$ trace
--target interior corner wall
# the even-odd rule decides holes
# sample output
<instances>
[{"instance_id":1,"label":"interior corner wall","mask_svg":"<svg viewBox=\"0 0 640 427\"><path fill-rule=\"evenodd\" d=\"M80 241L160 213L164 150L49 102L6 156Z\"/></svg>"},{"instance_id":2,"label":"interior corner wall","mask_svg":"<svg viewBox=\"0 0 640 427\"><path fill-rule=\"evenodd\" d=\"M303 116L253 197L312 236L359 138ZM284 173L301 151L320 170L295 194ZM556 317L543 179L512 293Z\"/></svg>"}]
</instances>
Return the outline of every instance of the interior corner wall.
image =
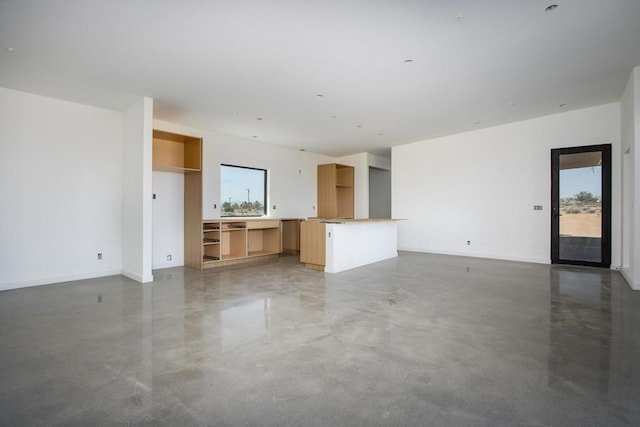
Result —
<instances>
[{"instance_id":1,"label":"interior corner wall","mask_svg":"<svg viewBox=\"0 0 640 427\"><path fill-rule=\"evenodd\" d=\"M0 88L0 193L3 197L0 212L0 290L118 274L122 268L122 136L123 120L122 113L18 91ZM98 260L97 253L102 253L102 260Z\"/></svg>"},{"instance_id":2,"label":"interior corner wall","mask_svg":"<svg viewBox=\"0 0 640 427\"><path fill-rule=\"evenodd\" d=\"M399 249L417 251L544 263L550 263L550 214L551 184L550 149L557 148L612 143L612 266L619 266L621 258L621 184L620 104L613 103L420 142L392 148L392 217L407 219L399 223ZM533 211L533 205L543 205L543 211Z\"/></svg>"},{"instance_id":3,"label":"interior corner wall","mask_svg":"<svg viewBox=\"0 0 640 427\"><path fill-rule=\"evenodd\" d=\"M621 128L622 176L622 272L632 289L640 290L640 278L637 270L640 266L640 251L635 250L640 247L640 216L635 209L635 201L640 199L640 176L637 172L636 165L640 164L640 122L640 67L635 67L630 76L621 100L620 111L621 117L620 124Z\"/></svg>"},{"instance_id":4,"label":"interior corner wall","mask_svg":"<svg viewBox=\"0 0 640 427\"><path fill-rule=\"evenodd\" d=\"M370 168L371 167L378 169L390 171L391 169L391 158L381 156L369 153L367 153L368 164Z\"/></svg>"},{"instance_id":5,"label":"interior corner wall","mask_svg":"<svg viewBox=\"0 0 640 427\"><path fill-rule=\"evenodd\" d=\"M153 281L152 270L152 144L153 118L153 100L145 97L140 99L124 112L123 147L123 186L122 233L123 251L122 274L137 281L144 283Z\"/></svg>"},{"instance_id":6,"label":"interior corner wall","mask_svg":"<svg viewBox=\"0 0 640 427\"><path fill-rule=\"evenodd\" d=\"M239 138L156 119L153 124L155 129L203 138L203 164L202 168L203 190L203 219L220 219L220 164L227 164L265 169L268 169L269 198L267 213L269 217L286 218L303 218L316 216L317 190L317 165L336 162L334 158L313 153ZM183 231L176 229L157 230L154 236L154 241L158 238L173 242L174 249L166 248L175 251L183 238ZM170 188L154 179L154 187L165 192L168 197L178 198ZM155 209L154 220L156 216L166 214Z\"/></svg>"}]
</instances>

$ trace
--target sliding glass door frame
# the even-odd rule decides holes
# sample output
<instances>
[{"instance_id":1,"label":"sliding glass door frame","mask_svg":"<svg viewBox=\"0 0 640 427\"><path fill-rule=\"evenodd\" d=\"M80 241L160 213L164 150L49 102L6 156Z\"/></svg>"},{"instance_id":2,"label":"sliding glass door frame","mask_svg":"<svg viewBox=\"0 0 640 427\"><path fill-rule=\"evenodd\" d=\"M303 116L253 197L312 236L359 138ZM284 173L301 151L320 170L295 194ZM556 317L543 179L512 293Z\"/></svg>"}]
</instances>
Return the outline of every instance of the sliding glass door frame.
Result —
<instances>
[{"instance_id":1,"label":"sliding glass door frame","mask_svg":"<svg viewBox=\"0 0 640 427\"><path fill-rule=\"evenodd\" d=\"M611 144L564 148L551 150L551 260L552 264L567 264L610 268L611 262ZM601 227L601 258L600 262L560 259L560 156L566 154L583 153L602 152L602 188Z\"/></svg>"}]
</instances>

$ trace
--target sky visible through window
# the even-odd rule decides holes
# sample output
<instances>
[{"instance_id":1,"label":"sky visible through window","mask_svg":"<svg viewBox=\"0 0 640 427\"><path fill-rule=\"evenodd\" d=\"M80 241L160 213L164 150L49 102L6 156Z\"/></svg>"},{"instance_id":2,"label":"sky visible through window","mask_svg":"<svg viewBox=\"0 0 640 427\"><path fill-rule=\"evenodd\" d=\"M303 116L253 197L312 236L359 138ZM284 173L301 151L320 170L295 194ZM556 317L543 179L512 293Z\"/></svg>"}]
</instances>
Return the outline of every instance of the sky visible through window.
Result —
<instances>
[{"instance_id":1,"label":"sky visible through window","mask_svg":"<svg viewBox=\"0 0 640 427\"><path fill-rule=\"evenodd\" d=\"M221 204L223 207L223 215L263 215L266 199L265 185L266 179L266 170L255 169L226 165L221 165ZM234 213L230 213L229 205L237 206ZM253 205L253 208L248 208L243 204L248 202Z\"/></svg>"},{"instance_id":2,"label":"sky visible through window","mask_svg":"<svg viewBox=\"0 0 640 427\"><path fill-rule=\"evenodd\" d=\"M574 196L582 191L588 192L592 194L596 197L601 198L601 194L602 166L596 166L594 167L589 167L579 168L560 170L560 198L569 198Z\"/></svg>"}]
</instances>

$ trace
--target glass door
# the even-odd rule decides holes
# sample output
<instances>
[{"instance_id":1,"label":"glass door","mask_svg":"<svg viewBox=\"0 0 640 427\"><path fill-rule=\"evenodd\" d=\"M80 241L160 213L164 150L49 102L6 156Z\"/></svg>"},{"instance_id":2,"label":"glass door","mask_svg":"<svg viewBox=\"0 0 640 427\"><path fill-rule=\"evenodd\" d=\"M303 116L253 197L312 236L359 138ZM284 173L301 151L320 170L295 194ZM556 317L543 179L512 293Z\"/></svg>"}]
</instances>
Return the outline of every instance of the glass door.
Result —
<instances>
[{"instance_id":1,"label":"glass door","mask_svg":"<svg viewBox=\"0 0 640 427\"><path fill-rule=\"evenodd\" d=\"M553 263L610 267L610 243L611 151L611 145L597 145L599 146L577 147L552 150L552 216L551 221L552 239L551 258Z\"/></svg>"}]
</instances>

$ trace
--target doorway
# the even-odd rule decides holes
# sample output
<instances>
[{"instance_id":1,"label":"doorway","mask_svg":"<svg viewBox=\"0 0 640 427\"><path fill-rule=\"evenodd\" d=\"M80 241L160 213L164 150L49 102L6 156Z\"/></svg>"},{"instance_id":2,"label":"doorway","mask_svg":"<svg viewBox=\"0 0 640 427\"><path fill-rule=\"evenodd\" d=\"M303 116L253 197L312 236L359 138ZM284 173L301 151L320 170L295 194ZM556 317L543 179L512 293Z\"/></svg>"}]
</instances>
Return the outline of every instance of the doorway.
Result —
<instances>
[{"instance_id":1,"label":"doorway","mask_svg":"<svg viewBox=\"0 0 640 427\"><path fill-rule=\"evenodd\" d=\"M391 218L391 171L372 167L369 167L369 218Z\"/></svg>"},{"instance_id":2,"label":"doorway","mask_svg":"<svg viewBox=\"0 0 640 427\"><path fill-rule=\"evenodd\" d=\"M552 189L551 231L551 263L593 266L610 268L611 259L611 144L557 149L551 150Z\"/></svg>"}]
</instances>

